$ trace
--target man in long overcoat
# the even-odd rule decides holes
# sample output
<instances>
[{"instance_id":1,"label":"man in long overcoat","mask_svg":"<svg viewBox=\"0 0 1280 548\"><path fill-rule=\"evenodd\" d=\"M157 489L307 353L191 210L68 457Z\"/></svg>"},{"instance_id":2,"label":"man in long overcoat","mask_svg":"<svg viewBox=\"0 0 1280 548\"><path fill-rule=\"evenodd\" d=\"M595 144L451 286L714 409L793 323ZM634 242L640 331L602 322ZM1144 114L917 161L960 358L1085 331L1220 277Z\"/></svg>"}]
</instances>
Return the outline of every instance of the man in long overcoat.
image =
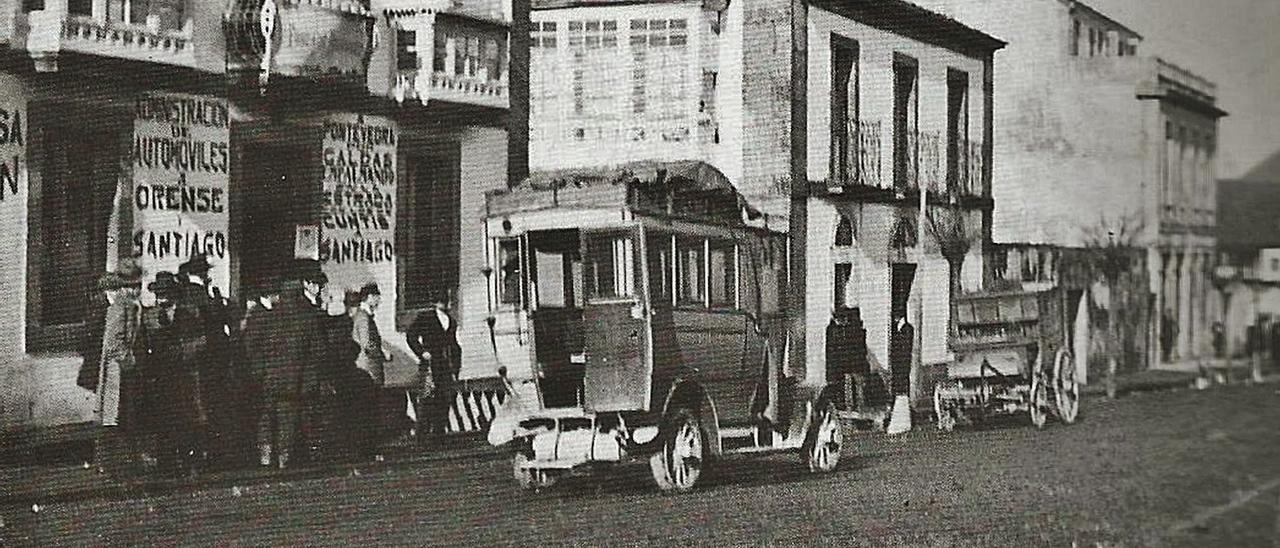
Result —
<instances>
[{"instance_id":1,"label":"man in long overcoat","mask_svg":"<svg viewBox=\"0 0 1280 548\"><path fill-rule=\"evenodd\" d=\"M121 472L130 459L130 435L136 432L136 403L133 396L137 393L135 349L135 340L139 329L141 306L138 300L141 287L142 271L134 262L123 262L116 271L107 273L99 281L99 288L105 292L108 303L99 355L97 390L97 409L102 429L97 458L100 471L116 474Z\"/></svg>"},{"instance_id":2,"label":"man in long overcoat","mask_svg":"<svg viewBox=\"0 0 1280 548\"><path fill-rule=\"evenodd\" d=\"M430 394L420 394L418 414L419 420L424 423L424 434L437 436L445 434L448 427L448 415L454 394L456 380L460 367L461 348L457 340L457 322L449 315L447 299L444 295L437 295L432 308L419 314L405 331L409 346L420 360L419 371L425 393L428 380L430 381Z\"/></svg>"},{"instance_id":3,"label":"man in long overcoat","mask_svg":"<svg viewBox=\"0 0 1280 548\"><path fill-rule=\"evenodd\" d=\"M201 341L188 348L194 350L193 358L198 374L198 383L203 414L202 448L211 464L220 465L226 464L225 451L233 446L236 404L231 399L238 390L235 385L238 376L232 369L233 328L239 323L232 318L232 309L229 299L225 298L220 289L212 285L209 273L212 267L206 254L195 254L178 268L178 281L184 285L179 298L179 310L188 311L182 316L191 324L182 326L185 341Z\"/></svg>"},{"instance_id":4,"label":"man in long overcoat","mask_svg":"<svg viewBox=\"0 0 1280 548\"><path fill-rule=\"evenodd\" d=\"M263 316L260 334L247 338L245 350L246 359L254 367L262 397L258 423L258 443L261 455L267 455L266 464L273 455L277 465L282 468L286 467L291 453L301 441L298 436L301 425L304 396L316 392L318 366L323 362L324 340L322 326L313 304L304 293L301 283L305 273L297 272L271 312Z\"/></svg>"}]
</instances>

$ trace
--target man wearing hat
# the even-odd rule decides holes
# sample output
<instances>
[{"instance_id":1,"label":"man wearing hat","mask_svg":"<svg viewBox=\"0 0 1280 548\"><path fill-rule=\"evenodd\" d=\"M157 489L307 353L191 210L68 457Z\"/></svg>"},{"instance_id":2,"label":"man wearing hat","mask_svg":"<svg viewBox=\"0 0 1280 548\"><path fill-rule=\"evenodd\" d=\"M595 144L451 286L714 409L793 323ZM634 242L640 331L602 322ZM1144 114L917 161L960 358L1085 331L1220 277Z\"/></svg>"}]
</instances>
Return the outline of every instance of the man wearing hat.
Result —
<instances>
[{"instance_id":1,"label":"man wearing hat","mask_svg":"<svg viewBox=\"0 0 1280 548\"><path fill-rule=\"evenodd\" d=\"M212 267L206 254L196 253L178 268L178 282L184 286L178 303L179 311L188 311L182 318L192 324L181 327L188 339L201 341L194 357L197 366L200 397L207 423L202 435L205 455L213 464L224 465L223 452L234 435L235 407L230 400L231 394L237 392L233 386L236 376L231 369L233 325L238 326L239 322L232 319L230 302L211 282L210 271Z\"/></svg>"},{"instance_id":2,"label":"man wearing hat","mask_svg":"<svg viewBox=\"0 0 1280 548\"><path fill-rule=\"evenodd\" d=\"M280 468L286 468L294 448L307 446L298 436L302 421L301 414L304 396L316 392L318 371L325 357L324 335L318 311L319 291L323 284L318 268L313 269L296 266L288 277L289 287L284 291L269 313L262 315L261 333L246 341L246 358L255 366L262 400L258 416L257 430L260 464L271 465L273 459Z\"/></svg>"},{"instance_id":3,"label":"man wearing hat","mask_svg":"<svg viewBox=\"0 0 1280 548\"><path fill-rule=\"evenodd\" d=\"M460 366L461 350L456 337L457 323L449 314L448 300L444 293L434 295L432 308L418 314L406 331L408 344L420 360L419 371L423 387L419 395L418 418L426 424L420 429L425 434L439 436L446 433L448 426L448 415L453 396L454 385ZM430 393L426 390L430 383Z\"/></svg>"},{"instance_id":4,"label":"man wearing hat","mask_svg":"<svg viewBox=\"0 0 1280 548\"><path fill-rule=\"evenodd\" d=\"M199 434L200 399L194 360L184 355L185 344L177 306L184 292L184 284L179 282L174 272L157 272L155 280L146 286L156 297L155 304L143 308L141 314L139 369L151 384L155 395L147 400L146 420L156 443L157 459L163 471L176 474L186 471L195 464L193 459L200 445Z\"/></svg>"},{"instance_id":5,"label":"man wearing hat","mask_svg":"<svg viewBox=\"0 0 1280 548\"><path fill-rule=\"evenodd\" d=\"M134 412L129 410L121 421L121 401L124 394L125 404L129 405L134 386L135 363L134 342L138 332L140 313L139 295L141 287L142 270L131 260L124 260L116 271L107 273L98 280L98 287L105 293L108 304L103 333L98 371L97 394L97 412L103 429L97 458L99 471L119 473L126 462L129 443L125 432L119 427L122 421L127 428L133 427Z\"/></svg>"}]
</instances>

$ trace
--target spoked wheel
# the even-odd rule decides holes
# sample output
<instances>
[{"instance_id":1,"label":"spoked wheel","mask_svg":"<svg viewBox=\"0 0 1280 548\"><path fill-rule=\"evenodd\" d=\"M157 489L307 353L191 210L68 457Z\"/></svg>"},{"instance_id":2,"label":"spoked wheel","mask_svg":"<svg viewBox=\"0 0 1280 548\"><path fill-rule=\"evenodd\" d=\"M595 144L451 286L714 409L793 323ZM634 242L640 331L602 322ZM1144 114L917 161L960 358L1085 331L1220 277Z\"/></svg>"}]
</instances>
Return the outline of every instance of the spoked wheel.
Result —
<instances>
[{"instance_id":1,"label":"spoked wheel","mask_svg":"<svg viewBox=\"0 0 1280 548\"><path fill-rule=\"evenodd\" d=\"M1050 405L1047 386L1045 384L1042 373L1037 372L1032 373L1032 382L1029 397L1029 413L1032 424L1039 428L1043 428L1046 424L1049 406Z\"/></svg>"},{"instance_id":2,"label":"spoked wheel","mask_svg":"<svg viewBox=\"0 0 1280 548\"><path fill-rule=\"evenodd\" d=\"M513 475L521 489L529 491L544 489L554 485L557 477L548 471L542 470L525 468L524 465L532 460L526 451L518 451L513 457Z\"/></svg>"},{"instance_id":3,"label":"spoked wheel","mask_svg":"<svg viewBox=\"0 0 1280 548\"><path fill-rule=\"evenodd\" d=\"M1058 416L1065 424L1071 424L1075 422L1078 416L1079 406L1079 384L1076 378L1075 364L1071 352L1065 349L1060 349L1055 360L1054 379L1054 397Z\"/></svg>"},{"instance_id":4,"label":"spoked wheel","mask_svg":"<svg viewBox=\"0 0 1280 548\"><path fill-rule=\"evenodd\" d=\"M952 431L956 425L956 418L950 409L946 407L945 400L944 391L947 386L943 383L937 383L934 388L933 401L937 428L942 431Z\"/></svg>"},{"instance_id":5,"label":"spoked wheel","mask_svg":"<svg viewBox=\"0 0 1280 548\"><path fill-rule=\"evenodd\" d=\"M840 459L843 445L843 432L839 420L836 408L833 404L827 403L818 409L807 437L803 453L805 461L810 471L820 473L832 471L836 468Z\"/></svg>"},{"instance_id":6,"label":"spoked wheel","mask_svg":"<svg viewBox=\"0 0 1280 548\"><path fill-rule=\"evenodd\" d=\"M650 457L650 466L655 482L660 490L682 492L692 489L701 475L704 461L704 451L705 445L699 419L695 414L686 409L681 409L672 416L669 424L672 429L661 450Z\"/></svg>"}]
</instances>

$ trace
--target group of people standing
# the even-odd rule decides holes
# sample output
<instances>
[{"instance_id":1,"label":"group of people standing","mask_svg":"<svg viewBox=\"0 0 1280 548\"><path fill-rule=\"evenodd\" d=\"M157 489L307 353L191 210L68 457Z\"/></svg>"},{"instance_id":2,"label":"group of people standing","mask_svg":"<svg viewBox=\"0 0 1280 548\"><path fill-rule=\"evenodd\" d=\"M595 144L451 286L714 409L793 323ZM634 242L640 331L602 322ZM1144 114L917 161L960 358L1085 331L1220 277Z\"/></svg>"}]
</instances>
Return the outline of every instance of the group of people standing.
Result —
<instances>
[{"instance_id":1,"label":"group of people standing","mask_svg":"<svg viewBox=\"0 0 1280 548\"><path fill-rule=\"evenodd\" d=\"M382 297L373 282L353 291L327 291L328 280L317 261L299 260L276 282L259 286L242 305L223 296L211 283L207 256L195 255L175 272L159 272L147 287L155 303L142 304L142 270L129 259L97 282L106 302L97 318L90 317L91 331L78 384L95 391L102 430L96 458L100 471L118 474L154 467L163 473L185 475L200 469L257 465L284 468L300 461L381 461L380 449L395 431L394 420L405 407L404 392L392 393L384 389L386 364L391 361L374 318ZM459 354L455 326L441 297L432 310L419 315L407 331L410 347L417 355L422 383L415 406L422 425L420 441L445 432Z\"/></svg>"}]
</instances>

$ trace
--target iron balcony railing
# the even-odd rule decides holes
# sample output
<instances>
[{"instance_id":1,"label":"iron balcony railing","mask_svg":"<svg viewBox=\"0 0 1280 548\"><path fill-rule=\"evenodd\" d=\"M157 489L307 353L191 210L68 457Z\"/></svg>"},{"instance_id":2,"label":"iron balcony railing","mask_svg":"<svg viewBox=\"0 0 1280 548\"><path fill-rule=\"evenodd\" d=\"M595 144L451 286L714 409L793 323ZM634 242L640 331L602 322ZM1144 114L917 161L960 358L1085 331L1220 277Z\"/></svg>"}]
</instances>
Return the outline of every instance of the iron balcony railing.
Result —
<instances>
[{"instance_id":1,"label":"iron balcony railing","mask_svg":"<svg viewBox=\"0 0 1280 548\"><path fill-rule=\"evenodd\" d=\"M845 142L833 142L833 156L843 155L843 161L835 165L832 180L842 186L860 186L878 188L886 188L882 175L882 154L881 121L849 120L846 127Z\"/></svg>"},{"instance_id":2,"label":"iron balcony railing","mask_svg":"<svg viewBox=\"0 0 1280 548\"><path fill-rule=\"evenodd\" d=\"M937 192L942 190L942 183L940 165L942 154L942 144L941 133L936 131L923 131L913 130L907 132L905 153L905 176L896 178L900 190L917 190L922 188L930 192Z\"/></svg>"}]
</instances>

